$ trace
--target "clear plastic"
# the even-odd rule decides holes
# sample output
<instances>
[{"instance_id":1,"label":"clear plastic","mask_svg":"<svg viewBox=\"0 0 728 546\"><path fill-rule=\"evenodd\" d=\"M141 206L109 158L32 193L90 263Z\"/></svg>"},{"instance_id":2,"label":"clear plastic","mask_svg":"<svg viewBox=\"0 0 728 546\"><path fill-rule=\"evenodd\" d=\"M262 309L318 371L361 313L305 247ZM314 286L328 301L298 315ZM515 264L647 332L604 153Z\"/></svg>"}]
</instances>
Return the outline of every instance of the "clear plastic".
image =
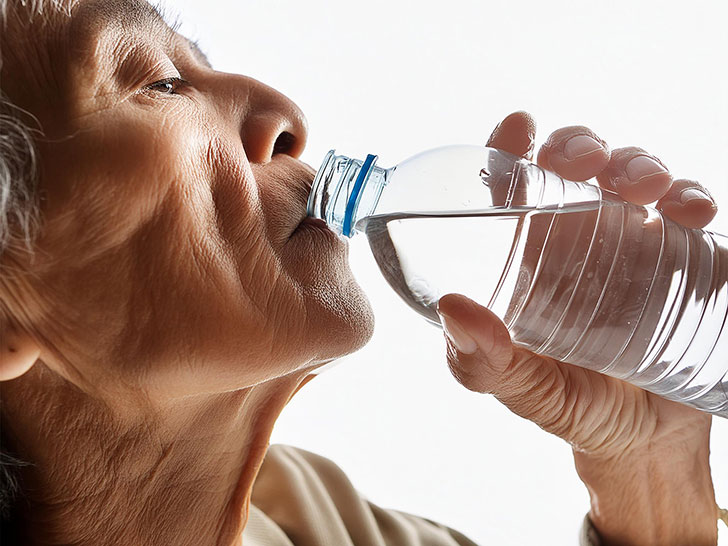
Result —
<instances>
[{"instance_id":1,"label":"clear plastic","mask_svg":"<svg viewBox=\"0 0 728 546\"><path fill-rule=\"evenodd\" d=\"M316 177L309 202L309 215L324 219L332 230L350 236L364 231L384 277L405 302L431 322L440 325L435 306L442 294L460 292L493 310L506 324L515 343L535 352L613 376L657 394L723 417L728 417L728 333L725 324L728 307L728 238L711 232L682 228L652 208L633 205L595 185L567 181L521 158L495 149L472 146L452 146L421 153L390 169L377 168L374 155L362 161L329 153Z\"/></svg>"}]
</instances>

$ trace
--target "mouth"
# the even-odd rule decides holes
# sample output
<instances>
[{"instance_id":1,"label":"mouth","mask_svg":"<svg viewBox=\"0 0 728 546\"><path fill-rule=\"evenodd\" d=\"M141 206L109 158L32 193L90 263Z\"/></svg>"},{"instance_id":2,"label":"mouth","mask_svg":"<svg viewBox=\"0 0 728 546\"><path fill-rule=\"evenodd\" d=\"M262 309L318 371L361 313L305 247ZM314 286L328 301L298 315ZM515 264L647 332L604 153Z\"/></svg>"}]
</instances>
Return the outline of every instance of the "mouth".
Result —
<instances>
[{"instance_id":1,"label":"mouth","mask_svg":"<svg viewBox=\"0 0 728 546\"><path fill-rule=\"evenodd\" d=\"M298 223L293 228L289 236L291 236L303 228L326 232L331 235L336 235L328 226L323 219L313 217L308 215L308 202L316 172L313 168L306 164L301 163L302 169L297 174L293 181L296 197L296 218L298 218Z\"/></svg>"},{"instance_id":2,"label":"mouth","mask_svg":"<svg viewBox=\"0 0 728 546\"><path fill-rule=\"evenodd\" d=\"M314 219L308 216L308 204L309 196L311 192L315 173L307 164L307 176L301 178L298 182L301 188L300 193L301 197L300 204L302 205L302 209L300 217L299 224L309 219Z\"/></svg>"},{"instance_id":3,"label":"mouth","mask_svg":"<svg viewBox=\"0 0 728 546\"><path fill-rule=\"evenodd\" d=\"M297 159L287 156L276 156L273 160L279 162L279 168L285 169L285 206L287 210L285 216L287 236L286 241L295 238L300 234L308 234L313 237L325 236L333 240L339 240L339 235L329 228L324 220L308 215L308 203L317 171L307 164Z\"/></svg>"},{"instance_id":4,"label":"mouth","mask_svg":"<svg viewBox=\"0 0 728 546\"><path fill-rule=\"evenodd\" d=\"M289 235L289 239L298 233L304 231L322 232L327 232L331 235L335 235L322 219L313 217L308 215L308 197L311 192L314 177L316 173L307 165L307 171L305 176L298 176L293 182L295 189L295 214L293 217L298 221L291 228Z\"/></svg>"}]
</instances>

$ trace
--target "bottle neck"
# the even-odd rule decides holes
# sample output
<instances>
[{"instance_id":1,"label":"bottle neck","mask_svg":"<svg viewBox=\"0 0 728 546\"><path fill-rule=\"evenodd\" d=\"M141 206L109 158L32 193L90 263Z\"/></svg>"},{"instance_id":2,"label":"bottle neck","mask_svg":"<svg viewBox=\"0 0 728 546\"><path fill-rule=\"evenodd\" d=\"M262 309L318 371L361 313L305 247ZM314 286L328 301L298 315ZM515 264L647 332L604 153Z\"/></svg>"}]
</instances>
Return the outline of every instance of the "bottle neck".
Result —
<instances>
[{"instance_id":1,"label":"bottle neck","mask_svg":"<svg viewBox=\"0 0 728 546\"><path fill-rule=\"evenodd\" d=\"M351 237L359 231L356 226L359 221L373 214L383 190L393 169L386 170L376 166L377 156L369 154L364 161L334 154L335 150L329 151L316 175L308 202L308 215L316 218L323 219L334 232Z\"/></svg>"}]
</instances>

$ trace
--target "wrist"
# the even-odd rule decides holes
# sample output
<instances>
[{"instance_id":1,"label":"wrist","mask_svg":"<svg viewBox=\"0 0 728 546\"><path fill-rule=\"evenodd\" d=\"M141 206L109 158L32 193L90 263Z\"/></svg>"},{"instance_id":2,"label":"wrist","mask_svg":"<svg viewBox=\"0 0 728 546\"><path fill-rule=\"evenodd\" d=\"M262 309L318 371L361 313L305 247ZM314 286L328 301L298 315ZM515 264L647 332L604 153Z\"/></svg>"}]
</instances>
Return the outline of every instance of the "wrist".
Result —
<instances>
[{"instance_id":1,"label":"wrist","mask_svg":"<svg viewBox=\"0 0 728 546\"><path fill-rule=\"evenodd\" d=\"M608 457L574 451L577 472L589 491L591 503L590 517L605 545L650 544L670 545L675 544L714 545L717 541L717 510L709 464L709 441L708 437L694 444L678 448L672 446L659 447L653 446L637 451L629 451L616 456Z\"/></svg>"}]
</instances>

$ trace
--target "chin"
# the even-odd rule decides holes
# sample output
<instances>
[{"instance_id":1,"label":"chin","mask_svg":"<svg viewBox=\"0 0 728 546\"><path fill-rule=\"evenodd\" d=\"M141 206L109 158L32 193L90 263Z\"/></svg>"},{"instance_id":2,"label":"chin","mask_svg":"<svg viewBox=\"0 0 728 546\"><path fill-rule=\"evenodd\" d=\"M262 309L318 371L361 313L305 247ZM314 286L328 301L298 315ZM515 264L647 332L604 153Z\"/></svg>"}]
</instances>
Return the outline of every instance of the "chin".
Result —
<instances>
[{"instance_id":1,"label":"chin","mask_svg":"<svg viewBox=\"0 0 728 546\"><path fill-rule=\"evenodd\" d=\"M364 346L372 337L374 326L374 315L367 297L354 278L348 263L348 244L345 239L336 235L323 225L309 222L301 225L283 251L281 257L286 269L303 297L305 324L303 336L307 338L300 341L305 345L313 343L313 361L320 362L352 353Z\"/></svg>"},{"instance_id":2,"label":"chin","mask_svg":"<svg viewBox=\"0 0 728 546\"><path fill-rule=\"evenodd\" d=\"M356 300L354 305L348 309L348 315L345 319L342 326L340 336L341 343L337 346L341 356L352 353L362 348L369 342L373 335L375 322L374 314L368 299L361 289L357 286L358 291L356 295Z\"/></svg>"},{"instance_id":3,"label":"chin","mask_svg":"<svg viewBox=\"0 0 728 546\"><path fill-rule=\"evenodd\" d=\"M309 317L312 337L317 340L318 349L316 359L322 361L347 355L352 353L363 347L372 337L374 329L374 314L368 299L361 288L351 275L345 285L336 287L329 285L317 288L315 295L315 304L309 308Z\"/></svg>"}]
</instances>

